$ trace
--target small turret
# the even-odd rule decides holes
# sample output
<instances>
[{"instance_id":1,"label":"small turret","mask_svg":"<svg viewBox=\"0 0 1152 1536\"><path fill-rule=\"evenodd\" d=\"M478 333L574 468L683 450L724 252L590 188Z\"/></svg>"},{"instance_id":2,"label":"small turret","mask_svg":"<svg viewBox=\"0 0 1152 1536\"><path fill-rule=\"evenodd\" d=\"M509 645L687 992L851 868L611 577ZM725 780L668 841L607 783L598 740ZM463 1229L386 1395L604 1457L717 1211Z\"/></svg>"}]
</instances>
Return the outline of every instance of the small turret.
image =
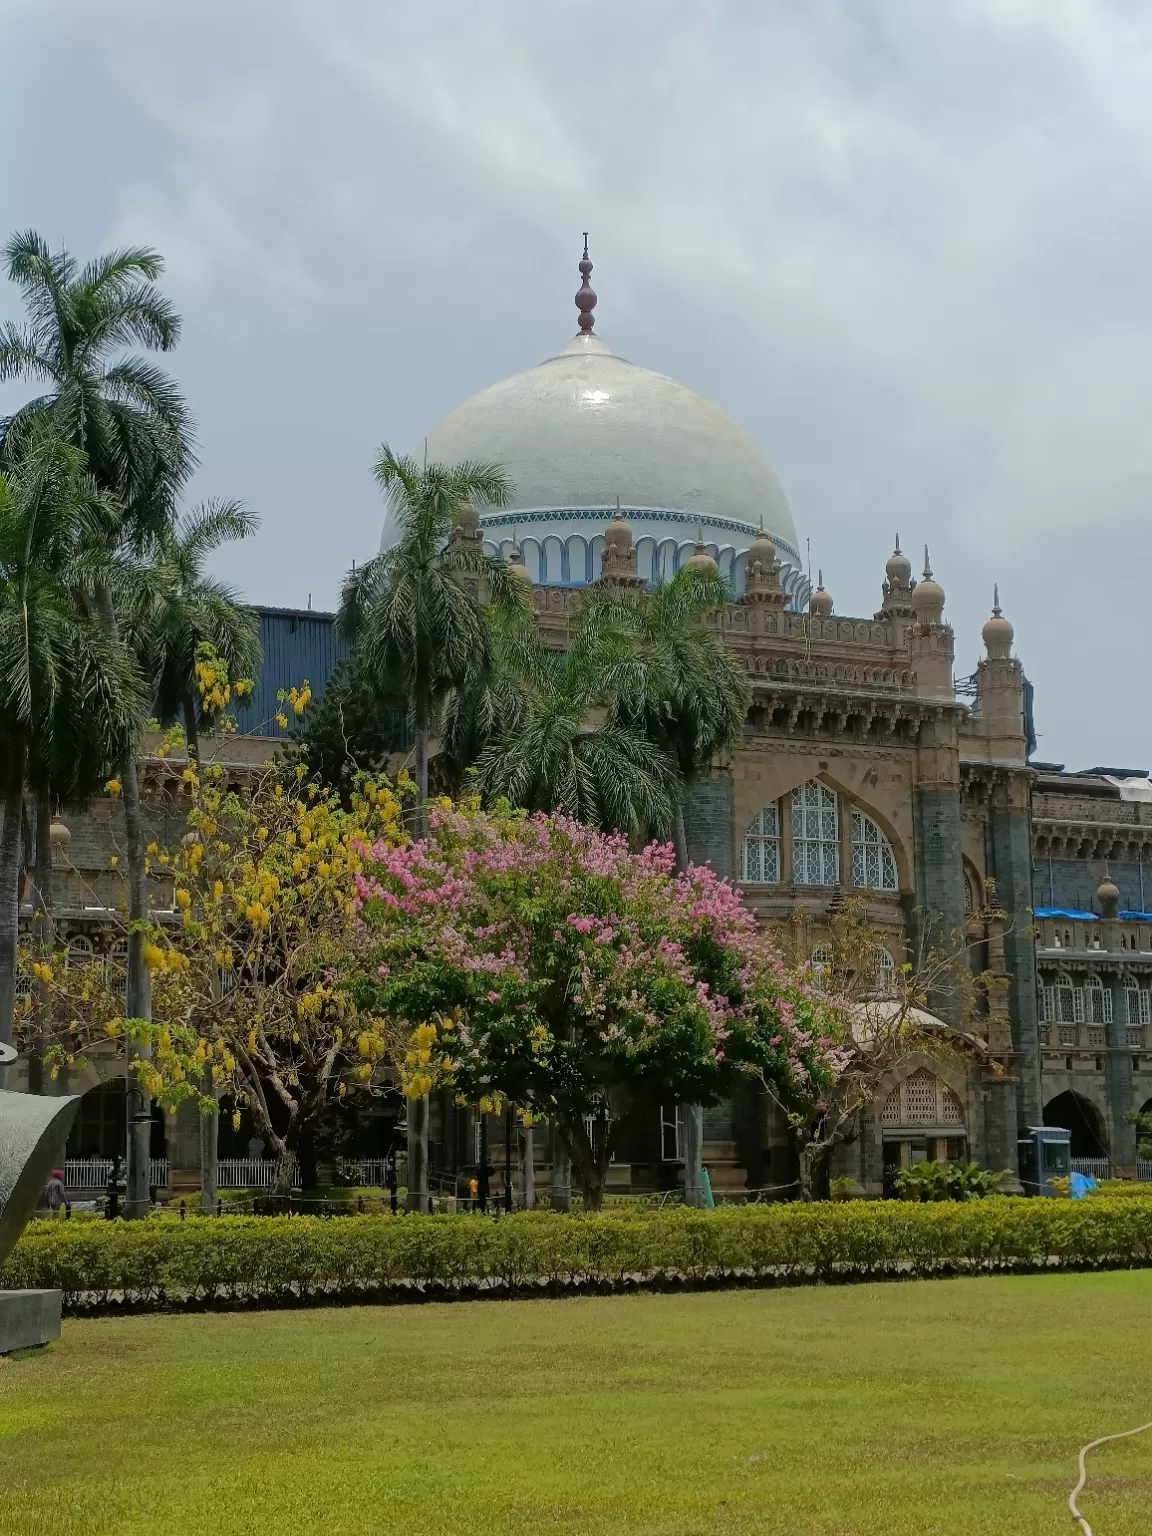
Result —
<instances>
[{"instance_id":1,"label":"small turret","mask_svg":"<svg viewBox=\"0 0 1152 1536\"><path fill-rule=\"evenodd\" d=\"M821 569L818 573L818 586L809 598L809 612L812 617L824 619L830 617L833 612L833 600L830 594L825 591L823 584L823 575Z\"/></svg>"},{"instance_id":2,"label":"small turret","mask_svg":"<svg viewBox=\"0 0 1152 1536\"><path fill-rule=\"evenodd\" d=\"M637 568L637 555L630 526L624 518L617 498L616 510L605 531L600 576L601 582L619 585L642 585Z\"/></svg>"},{"instance_id":3,"label":"small turret","mask_svg":"<svg viewBox=\"0 0 1152 1536\"><path fill-rule=\"evenodd\" d=\"M911 590L911 605L918 624L925 627L941 624L945 602L945 592L941 585L934 579L930 564L928 549L925 545L925 563L923 579Z\"/></svg>"},{"instance_id":4,"label":"small turret","mask_svg":"<svg viewBox=\"0 0 1152 1536\"><path fill-rule=\"evenodd\" d=\"M994 586L994 601L992 615L983 626L982 636L989 659L996 660L1006 660L1010 658L1014 634L1013 625L1002 615L998 595L998 586Z\"/></svg>"}]
</instances>

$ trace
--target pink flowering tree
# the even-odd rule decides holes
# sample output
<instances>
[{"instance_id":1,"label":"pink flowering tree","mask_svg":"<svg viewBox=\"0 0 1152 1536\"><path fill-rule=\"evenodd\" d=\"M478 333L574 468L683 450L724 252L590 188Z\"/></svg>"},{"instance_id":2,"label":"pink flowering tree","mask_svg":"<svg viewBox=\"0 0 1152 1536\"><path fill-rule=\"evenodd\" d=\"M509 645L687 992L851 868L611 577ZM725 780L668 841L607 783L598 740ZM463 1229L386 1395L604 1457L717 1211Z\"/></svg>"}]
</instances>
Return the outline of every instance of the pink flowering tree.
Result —
<instances>
[{"instance_id":1,"label":"pink flowering tree","mask_svg":"<svg viewBox=\"0 0 1152 1536\"><path fill-rule=\"evenodd\" d=\"M632 852L623 837L601 833L571 819L442 803L430 811L428 837L408 846L371 849L358 883L366 946L356 1005L393 1022L406 1046L397 1059L405 1090L414 1097L440 1085L453 1089L459 1101L494 1110L504 1102L555 1125L580 1175L586 1210L599 1209L617 1128L638 1092L658 1090L664 1098L707 1105L730 1093L743 1073L764 1079L784 1105L812 1103L837 1076L842 1026L838 1011L770 949L733 885L700 866L676 875L671 845Z\"/></svg>"}]
</instances>

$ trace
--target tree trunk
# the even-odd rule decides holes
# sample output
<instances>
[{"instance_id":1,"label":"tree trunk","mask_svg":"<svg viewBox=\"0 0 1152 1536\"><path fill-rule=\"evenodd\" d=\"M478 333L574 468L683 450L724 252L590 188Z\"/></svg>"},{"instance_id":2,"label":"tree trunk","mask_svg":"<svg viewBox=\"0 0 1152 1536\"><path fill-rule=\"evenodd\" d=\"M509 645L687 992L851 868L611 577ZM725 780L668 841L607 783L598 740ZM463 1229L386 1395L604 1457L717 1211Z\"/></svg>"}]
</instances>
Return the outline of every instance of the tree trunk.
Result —
<instances>
[{"instance_id":1,"label":"tree trunk","mask_svg":"<svg viewBox=\"0 0 1152 1536\"><path fill-rule=\"evenodd\" d=\"M276 1170L274 1182L274 1193L278 1196L286 1198L291 1196L293 1186L292 1171L292 1155L285 1143L277 1139L274 1144L276 1155Z\"/></svg>"},{"instance_id":2,"label":"tree trunk","mask_svg":"<svg viewBox=\"0 0 1152 1536\"><path fill-rule=\"evenodd\" d=\"M557 1124L553 1121L552 1130L552 1172L550 1199L551 1209L567 1213L571 1210L571 1155L569 1147Z\"/></svg>"},{"instance_id":3,"label":"tree trunk","mask_svg":"<svg viewBox=\"0 0 1152 1536\"><path fill-rule=\"evenodd\" d=\"M300 1186L303 1194L313 1192L318 1188L318 1161L314 1137L311 1131L307 1131L297 1138L296 1154L300 1172Z\"/></svg>"},{"instance_id":4,"label":"tree trunk","mask_svg":"<svg viewBox=\"0 0 1152 1536\"><path fill-rule=\"evenodd\" d=\"M532 1126L523 1128L522 1137L522 1164L521 1183L523 1208L530 1211L534 1209L535 1201L534 1150L534 1132Z\"/></svg>"},{"instance_id":5,"label":"tree trunk","mask_svg":"<svg viewBox=\"0 0 1152 1536\"><path fill-rule=\"evenodd\" d=\"M218 1110L209 1115L201 1114L199 1126L200 1138L200 1163L201 1205L202 1209L214 1208L218 1198L218 1138L219 1114ZM205 1096L216 1097L210 1068L205 1068L202 1091Z\"/></svg>"},{"instance_id":6,"label":"tree trunk","mask_svg":"<svg viewBox=\"0 0 1152 1536\"><path fill-rule=\"evenodd\" d=\"M581 1188L585 1214L597 1214L602 1208L606 1178L606 1170L597 1157L580 1160Z\"/></svg>"},{"instance_id":7,"label":"tree trunk","mask_svg":"<svg viewBox=\"0 0 1152 1536\"><path fill-rule=\"evenodd\" d=\"M193 699L190 695L185 697L182 708L187 748L187 754L189 762L198 766L200 758L196 707Z\"/></svg>"},{"instance_id":8,"label":"tree trunk","mask_svg":"<svg viewBox=\"0 0 1152 1536\"><path fill-rule=\"evenodd\" d=\"M688 1105L684 1109L685 1169L685 1204L692 1207L702 1207L705 1203L701 1177L702 1167L703 1108L698 1105Z\"/></svg>"},{"instance_id":9,"label":"tree trunk","mask_svg":"<svg viewBox=\"0 0 1152 1536\"><path fill-rule=\"evenodd\" d=\"M428 726L426 721L418 721L415 727L414 756L415 775L417 787L417 804L415 810L415 830L418 837L422 837L427 831L425 804L428 798Z\"/></svg>"},{"instance_id":10,"label":"tree trunk","mask_svg":"<svg viewBox=\"0 0 1152 1536\"><path fill-rule=\"evenodd\" d=\"M122 786L128 871L128 907L129 923L126 1014L129 1019L152 1024L151 979L144 954L148 913L145 841L138 772L134 753L130 753L122 765ZM133 1080L132 1062L152 1056L150 1040L129 1046L129 1074L127 1160L127 1181L124 1218L138 1219L147 1215L150 1203L151 1099L141 1083Z\"/></svg>"},{"instance_id":11,"label":"tree trunk","mask_svg":"<svg viewBox=\"0 0 1152 1536\"><path fill-rule=\"evenodd\" d=\"M13 1039L13 1011L15 1002L17 957L19 937L19 914L24 773L26 753L25 737L22 731L16 731L9 737L6 781L4 787L4 818L0 838L0 1043L11 1044Z\"/></svg>"},{"instance_id":12,"label":"tree trunk","mask_svg":"<svg viewBox=\"0 0 1152 1536\"><path fill-rule=\"evenodd\" d=\"M55 936L52 881L53 871L50 829L51 825L51 800L49 791L42 786L35 796L35 856L32 895L36 948L41 958L46 958L54 948ZM29 1091L42 1094L45 1088L44 1051L46 1046L45 1031L40 1029L29 1055ZM36 992L39 1009L43 1012L51 1006L49 986L42 982L36 982Z\"/></svg>"},{"instance_id":13,"label":"tree trunk","mask_svg":"<svg viewBox=\"0 0 1152 1536\"><path fill-rule=\"evenodd\" d=\"M677 804L676 815L673 832L673 842L675 853L675 864L678 872L685 872L689 865L683 804L681 800Z\"/></svg>"},{"instance_id":14,"label":"tree trunk","mask_svg":"<svg viewBox=\"0 0 1152 1536\"><path fill-rule=\"evenodd\" d=\"M407 1187L405 1203L406 1211L424 1214L428 1213L428 1152L429 1098L426 1094L415 1100L409 1100L407 1122Z\"/></svg>"}]
</instances>

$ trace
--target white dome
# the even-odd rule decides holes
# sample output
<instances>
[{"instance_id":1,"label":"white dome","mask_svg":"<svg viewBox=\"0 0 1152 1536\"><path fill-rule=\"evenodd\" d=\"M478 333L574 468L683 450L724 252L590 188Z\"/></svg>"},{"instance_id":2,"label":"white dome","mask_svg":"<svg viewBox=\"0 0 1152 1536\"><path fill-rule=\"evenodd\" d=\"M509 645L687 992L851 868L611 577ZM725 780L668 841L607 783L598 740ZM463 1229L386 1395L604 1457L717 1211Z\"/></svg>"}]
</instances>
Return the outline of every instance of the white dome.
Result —
<instances>
[{"instance_id":1,"label":"white dome","mask_svg":"<svg viewBox=\"0 0 1152 1536\"><path fill-rule=\"evenodd\" d=\"M795 525L783 490L763 452L719 407L680 383L616 356L598 337L579 335L556 357L480 391L449 414L427 437L428 460L449 464L475 458L503 465L512 480L513 496L508 509L481 511L481 526L490 545L498 549L519 535L529 566L536 558L540 579L593 580L592 553L618 503L632 524L644 574L668 559L658 551L670 548L673 568L693 552L699 528L709 549L732 576L762 525L786 565L800 570ZM545 542L567 545L575 537L588 547L589 568L565 553L562 577L555 557L546 574ZM391 544L395 532L387 526L383 544Z\"/></svg>"}]
</instances>

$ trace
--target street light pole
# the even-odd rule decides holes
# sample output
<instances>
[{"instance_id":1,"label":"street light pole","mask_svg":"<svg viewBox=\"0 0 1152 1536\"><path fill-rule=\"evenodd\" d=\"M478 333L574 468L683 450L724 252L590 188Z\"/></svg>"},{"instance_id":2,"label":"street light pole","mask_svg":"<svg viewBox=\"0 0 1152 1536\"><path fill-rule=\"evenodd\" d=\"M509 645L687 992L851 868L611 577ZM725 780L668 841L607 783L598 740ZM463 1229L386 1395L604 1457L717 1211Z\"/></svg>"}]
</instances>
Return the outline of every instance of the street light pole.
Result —
<instances>
[{"instance_id":1,"label":"street light pole","mask_svg":"<svg viewBox=\"0 0 1152 1536\"><path fill-rule=\"evenodd\" d=\"M511 1213L513 1208L511 1162L512 1151L513 1111L510 1102L506 1108L505 1121L505 1171L504 1204L505 1214Z\"/></svg>"}]
</instances>

